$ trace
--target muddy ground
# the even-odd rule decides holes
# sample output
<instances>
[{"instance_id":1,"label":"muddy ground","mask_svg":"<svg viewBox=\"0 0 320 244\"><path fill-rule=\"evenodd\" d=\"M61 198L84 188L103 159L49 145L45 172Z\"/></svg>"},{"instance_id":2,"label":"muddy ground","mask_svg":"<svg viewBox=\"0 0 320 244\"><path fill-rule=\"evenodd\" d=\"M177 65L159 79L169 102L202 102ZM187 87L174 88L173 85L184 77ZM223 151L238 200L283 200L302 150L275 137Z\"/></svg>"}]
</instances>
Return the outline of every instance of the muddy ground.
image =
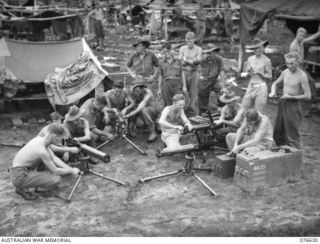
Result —
<instances>
[{"instance_id":1,"label":"muddy ground","mask_svg":"<svg viewBox=\"0 0 320 244\"><path fill-rule=\"evenodd\" d=\"M72 177L65 178L60 189L47 196L41 195L39 200L31 202L24 200L14 192L14 188L10 182L8 169L18 148L10 147L0 147L0 236L320 236L320 164L319 155L320 136L319 115L315 115L310 119L304 119L301 131L303 160L302 167L302 176L299 181L261 191L252 195L243 191L234 184L233 179L221 179L210 173L198 173L218 194L215 198L191 175L179 175L142 184L138 183L138 179L181 168L184 163L184 155L156 158L155 149L162 146L159 138L155 143L147 144L145 134L133 140L147 152L149 156L143 156L120 138L101 149L111 155L111 162L107 164L100 164L90 167L96 171L125 182L129 182L130 186L126 187L119 186L114 183L92 175L85 175L81 181L71 202L64 202L77 179ZM1 142L24 143L33 137L45 125L37 123L37 119L47 117L52 108L47 104L28 103L23 111L14 109L9 113L0 114L0 134ZM23 127L13 128L11 121L12 117L24 118L30 122ZM126 44L114 44L120 50L103 55L128 55L123 49ZM277 105L270 103L268 107L268 113L274 123ZM207 166L210 167L215 160L213 151L208 156Z\"/></svg>"}]
</instances>

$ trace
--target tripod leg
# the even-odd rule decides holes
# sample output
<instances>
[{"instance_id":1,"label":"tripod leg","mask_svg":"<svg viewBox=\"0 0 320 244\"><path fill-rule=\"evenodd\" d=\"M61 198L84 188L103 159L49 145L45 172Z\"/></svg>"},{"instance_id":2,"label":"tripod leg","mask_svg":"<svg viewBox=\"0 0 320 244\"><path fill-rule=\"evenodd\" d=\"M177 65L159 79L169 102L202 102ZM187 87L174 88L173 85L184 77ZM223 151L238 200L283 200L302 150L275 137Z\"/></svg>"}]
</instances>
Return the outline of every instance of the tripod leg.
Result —
<instances>
[{"instance_id":1,"label":"tripod leg","mask_svg":"<svg viewBox=\"0 0 320 244\"><path fill-rule=\"evenodd\" d=\"M184 171L185 170L181 169L177 171L176 171L163 174L151 177L140 179L139 182L144 183L148 181L150 181L154 179L157 179L165 177L174 175L184 172Z\"/></svg>"},{"instance_id":2,"label":"tripod leg","mask_svg":"<svg viewBox=\"0 0 320 244\"><path fill-rule=\"evenodd\" d=\"M107 140L101 144L95 148L97 149L97 150L101 148L110 142L112 140Z\"/></svg>"},{"instance_id":3,"label":"tripod leg","mask_svg":"<svg viewBox=\"0 0 320 244\"><path fill-rule=\"evenodd\" d=\"M184 165L185 170L187 173L191 173L191 171L192 171L195 159L195 154L190 152L189 151L185 157L186 159L185 167Z\"/></svg>"},{"instance_id":4,"label":"tripod leg","mask_svg":"<svg viewBox=\"0 0 320 244\"><path fill-rule=\"evenodd\" d=\"M125 186L128 184L119 181L112 178L107 177L99 173L95 172L91 170L90 171L91 175L92 174L108 180L123 186Z\"/></svg>"},{"instance_id":5,"label":"tripod leg","mask_svg":"<svg viewBox=\"0 0 320 244\"><path fill-rule=\"evenodd\" d=\"M129 143L142 154L145 155L146 155L148 154L144 151L133 142L129 139L128 140L127 136L124 135L123 138Z\"/></svg>"},{"instance_id":6,"label":"tripod leg","mask_svg":"<svg viewBox=\"0 0 320 244\"><path fill-rule=\"evenodd\" d=\"M201 178L194 173L193 174L198 181L205 187L215 196L217 196L217 193L208 186Z\"/></svg>"},{"instance_id":7,"label":"tripod leg","mask_svg":"<svg viewBox=\"0 0 320 244\"><path fill-rule=\"evenodd\" d=\"M77 187L80 182L81 178L82 178L83 174L80 174L80 175L77 180L71 192L66 200L68 202L70 202L73 195Z\"/></svg>"}]
</instances>

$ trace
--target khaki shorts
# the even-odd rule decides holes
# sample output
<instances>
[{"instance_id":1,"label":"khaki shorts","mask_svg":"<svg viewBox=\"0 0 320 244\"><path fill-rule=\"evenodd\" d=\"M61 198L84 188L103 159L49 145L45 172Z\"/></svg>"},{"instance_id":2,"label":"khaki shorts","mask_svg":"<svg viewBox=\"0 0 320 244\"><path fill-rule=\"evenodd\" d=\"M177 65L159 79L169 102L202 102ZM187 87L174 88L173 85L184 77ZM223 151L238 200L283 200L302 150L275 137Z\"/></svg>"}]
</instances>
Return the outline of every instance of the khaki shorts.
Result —
<instances>
[{"instance_id":1,"label":"khaki shorts","mask_svg":"<svg viewBox=\"0 0 320 244\"><path fill-rule=\"evenodd\" d=\"M61 176L55 175L47 171L37 171L34 169L26 167L12 167L14 168L10 168L10 174L11 180L14 186L18 188L30 188L39 187L47 189L50 189L56 187L61 181Z\"/></svg>"}]
</instances>

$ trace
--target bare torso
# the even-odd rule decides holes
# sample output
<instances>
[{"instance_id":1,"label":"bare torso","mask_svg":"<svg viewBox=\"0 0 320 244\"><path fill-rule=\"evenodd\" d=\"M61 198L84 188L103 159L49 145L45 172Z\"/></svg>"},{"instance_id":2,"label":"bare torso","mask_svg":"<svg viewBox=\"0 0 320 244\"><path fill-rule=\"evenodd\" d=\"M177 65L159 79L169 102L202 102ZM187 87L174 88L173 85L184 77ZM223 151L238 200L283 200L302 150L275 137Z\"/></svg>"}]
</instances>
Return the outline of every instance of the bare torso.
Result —
<instances>
[{"instance_id":1,"label":"bare torso","mask_svg":"<svg viewBox=\"0 0 320 244\"><path fill-rule=\"evenodd\" d=\"M195 45L194 46L194 47L190 49L186 44L185 46L184 46L180 48L180 52L179 56L181 60L186 60L188 62L192 62L196 60L200 60L201 58L202 53L202 49L199 47Z\"/></svg>"},{"instance_id":2,"label":"bare torso","mask_svg":"<svg viewBox=\"0 0 320 244\"><path fill-rule=\"evenodd\" d=\"M105 95L107 102L107 104L109 108L117 108L121 110L125 107L127 100L128 100L129 92L124 88L121 92L120 94L117 94L115 90L113 89L106 92Z\"/></svg>"},{"instance_id":3,"label":"bare torso","mask_svg":"<svg viewBox=\"0 0 320 244\"><path fill-rule=\"evenodd\" d=\"M262 54L258 58L256 55L249 57L247 65L247 71L248 71L252 70L255 73L259 73L264 75L269 71L267 70L271 70L271 62L269 58ZM253 75L250 80L250 83L261 83L265 81L258 75Z\"/></svg>"},{"instance_id":4,"label":"bare torso","mask_svg":"<svg viewBox=\"0 0 320 244\"><path fill-rule=\"evenodd\" d=\"M303 42L301 42L299 43L296 39L290 44L289 51L290 52L297 52L299 55L299 63L302 63L304 59L304 46Z\"/></svg>"},{"instance_id":5,"label":"bare torso","mask_svg":"<svg viewBox=\"0 0 320 244\"><path fill-rule=\"evenodd\" d=\"M297 70L293 73L288 69L287 68L284 72L283 81L284 82L283 91L284 94L293 95L299 95L303 94L303 88L302 90L301 80L306 78L306 75L301 69L297 68Z\"/></svg>"},{"instance_id":6,"label":"bare torso","mask_svg":"<svg viewBox=\"0 0 320 244\"><path fill-rule=\"evenodd\" d=\"M47 152L47 150L45 146L45 137L36 137L30 141L22 148L18 151L14 158L12 163L12 167L17 167L21 166L28 167L33 167L40 163L41 162L41 158L40 156L43 152Z\"/></svg>"}]
</instances>

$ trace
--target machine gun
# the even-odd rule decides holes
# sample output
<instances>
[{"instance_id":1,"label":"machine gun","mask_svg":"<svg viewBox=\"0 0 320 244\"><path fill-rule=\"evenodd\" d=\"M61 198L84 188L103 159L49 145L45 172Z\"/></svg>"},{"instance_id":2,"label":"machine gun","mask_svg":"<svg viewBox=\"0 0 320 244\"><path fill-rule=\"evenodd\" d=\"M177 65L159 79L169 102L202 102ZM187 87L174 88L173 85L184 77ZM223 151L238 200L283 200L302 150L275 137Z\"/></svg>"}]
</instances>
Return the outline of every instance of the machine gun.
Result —
<instances>
[{"instance_id":1,"label":"machine gun","mask_svg":"<svg viewBox=\"0 0 320 244\"><path fill-rule=\"evenodd\" d=\"M71 146L75 146L79 148L83 153L93 157L102 161L106 163L110 162L110 155L106 153L100 151L96 149L85 144L83 144L71 138L67 138L66 141L67 144Z\"/></svg>"},{"instance_id":2,"label":"machine gun","mask_svg":"<svg viewBox=\"0 0 320 244\"><path fill-rule=\"evenodd\" d=\"M120 138L124 140L134 147L137 150L143 155L147 155L148 154L144 151L137 145L127 137L128 129L128 120L123 118L121 115L118 115L115 122L115 130L116 138ZM111 141L106 141L106 142L97 147L97 149L100 148L110 142Z\"/></svg>"},{"instance_id":3,"label":"machine gun","mask_svg":"<svg viewBox=\"0 0 320 244\"><path fill-rule=\"evenodd\" d=\"M128 119L126 119L119 115L117 119L116 120L115 126L116 130L116 136L119 137L123 137L127 135L128 131Z\"/></svg>"},{"instance_id":4,"label":"machine gun","mask_svg":"<svg viewBox=\"0 0 320 244\"><path fill-rule=\"evenodd\" d=\"M72 161L75 161L69 164L71 165L69 166L79 168L80 172L79 176L74 186L67 199L66 200L65 198L66 202L70 202L81 180L84 175L94 175L112 182L117 184L118 185L123 186L125 187L130 185L126 182L122 182L113 178L106 176L100 173L96 172L91 169L90 168L88 163L89 159L89 157L84 157L81 155L80 155Z\"/></svg>"},{"instance_id":5,"label":"machine gun","mask_svg":"<svg viewBox=\"0 0 320 244\"><path fill-rule=\"evenodd\" d=\"M187 127L185 127L183 133L194 133L197 139L198 143L196 144L190 144L181 146L177 149L173 148L165 149L157 151L157 157L172 155L180 153L186 153L186 161L183 168L179 169L175 171L162 174L150 177L140 179L139 182L141 183L145 183L155 179L158 179L179 174L185 174L193 176L214 196L218 195L209 185L196 174L196 171L203 171L212 172L211 168L194 167L195 159L194 151L201 151L203 159L203 162L205 162L206 156L206 151L215 147L216 141L216 126L214 125L212 115L208 110L209 122L197 125L193 125L192 131L189 131Z\"/></svg>"},{"instance_id":6,"label":"machine gun","mask_svg":"<svg viewBox=\"0 0 320 244\"><path fill-rule=\"evenodd\" d=\"M217 135L216 130L222 127L221 125L217 126L213 123L213 118L218 118L221 114L212 114L208 111L207 111L209 119L204 123L198 124L193 125L193 129L189 132L188 127L185 126L182 134L194 133L197 140L197 144L189 144L180 146L177 148L171 148L157 149L156 156L159 157L172 155L176 154L192 152L199 151L207 151L211 149L218 148L215 146L217 141L216 139ZM226 150L222 148L218 149Z\"/></svg>"}]
</instances>

